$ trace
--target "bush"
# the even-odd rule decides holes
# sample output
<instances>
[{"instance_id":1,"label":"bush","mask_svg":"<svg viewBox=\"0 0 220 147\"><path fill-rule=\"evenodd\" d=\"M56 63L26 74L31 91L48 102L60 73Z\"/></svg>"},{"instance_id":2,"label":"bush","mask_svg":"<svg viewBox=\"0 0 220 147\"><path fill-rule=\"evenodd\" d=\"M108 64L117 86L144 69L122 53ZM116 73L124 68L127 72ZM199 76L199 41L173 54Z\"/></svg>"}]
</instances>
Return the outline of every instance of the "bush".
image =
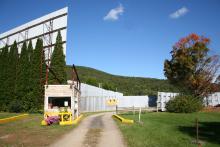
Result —
<instances>
[{"instance_id":1,"label":"bush","mask_svg":"<svg viewBox=\"0 0 220 147\"><path fill-rule=\"evenodd\" d=\"M23 108L22 104L19 100L15 100L11 102L9 106L9 112L14 112L19 113L17 112L22 112Z\"/></svg>"},{"instance_id":2,"label":"bush","mask_svg":"<svg viewBox=\"0 0 220 147\"><path fill-rule=\"evenodd\" d=\"M176 96L175 99L171 100L166 104L166 108L168 112L185 113L189 113L196 112L202 109L202 106L203 108L202 102L199 98L191 96L192 95L179 95L181 96Z\"/></svg>"},{"instance_id":3,"label":"bush","mask_svg":"<svg viewBox=\"0 0 220 147\"><path fill-rule=\"evenodd\" d=\"M4 112L8 111L8 108L6 104L2 104L0 107L0 112Z\"/></svg>"},{"instance_id":4,"label":"bush","mask_svg":"<svg viewBox=\"0 0 220 147\"><path fill-rule=\"evenodd\" d=\"M33 113L40 113L38 109L36 108L31 108L26 112ZM41 112L41 114L42 114L42 113Z\"/></svg>"}]
</instances>

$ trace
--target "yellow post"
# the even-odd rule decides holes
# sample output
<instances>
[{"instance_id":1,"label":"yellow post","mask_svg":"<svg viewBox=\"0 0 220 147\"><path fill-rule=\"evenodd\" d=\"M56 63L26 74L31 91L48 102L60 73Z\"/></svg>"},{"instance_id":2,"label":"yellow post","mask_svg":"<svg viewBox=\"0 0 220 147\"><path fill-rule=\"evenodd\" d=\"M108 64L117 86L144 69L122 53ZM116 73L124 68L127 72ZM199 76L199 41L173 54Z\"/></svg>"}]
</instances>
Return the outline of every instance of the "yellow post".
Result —
<instances>
[{"instance_id":1,"label":"yellow post","mask_svg":"<svg viewBox=\"0 0 220 147\"><path fill-rule=\"evenodd\" d=\"M63 113L61 113L61 122L63 122Z\"/></svg>"}]
</instances>

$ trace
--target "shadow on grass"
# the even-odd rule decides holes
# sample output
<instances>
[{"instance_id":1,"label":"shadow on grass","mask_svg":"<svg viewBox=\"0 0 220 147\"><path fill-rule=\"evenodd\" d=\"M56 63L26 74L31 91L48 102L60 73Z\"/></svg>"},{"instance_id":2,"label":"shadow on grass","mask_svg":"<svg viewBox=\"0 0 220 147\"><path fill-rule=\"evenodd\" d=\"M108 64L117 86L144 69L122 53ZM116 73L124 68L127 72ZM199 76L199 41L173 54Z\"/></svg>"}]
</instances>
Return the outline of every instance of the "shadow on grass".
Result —
<instances>
[{"instance_id":1,"label":"shadow on grass","mask_svg":"<svg viewBox=\"0 0 220 147\"><path fill-rule=\"evenodd\" d=\"M216 144L219 144L220 146L220 122L199 122L199 140ZM196 138L196 130L195 126L179 126L179 130L184 133L189 135L194 138Z\"/></svg>"}]
</instances>

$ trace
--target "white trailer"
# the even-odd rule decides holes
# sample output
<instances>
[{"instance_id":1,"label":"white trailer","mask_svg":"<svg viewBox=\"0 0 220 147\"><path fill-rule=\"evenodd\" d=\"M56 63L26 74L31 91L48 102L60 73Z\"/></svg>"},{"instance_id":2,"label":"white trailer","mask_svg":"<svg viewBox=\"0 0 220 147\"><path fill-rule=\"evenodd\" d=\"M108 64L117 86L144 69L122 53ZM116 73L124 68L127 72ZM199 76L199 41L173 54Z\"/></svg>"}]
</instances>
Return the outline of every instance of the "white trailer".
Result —
<instances>
[{"instance_id":1,"label":"white trailer","mask_svg":"<svg viewBox=\"0 0 220 147\"><path fill-rule=\"evenodd\" d=\"M178 95L180 94L178 93L162 92L158 92L157 101L157 111L166 111L166 107L165 109L166 104L169 100L173 99ZM207 97L205 97L203 101L204 105L209 106L215 106L220 105L220 92L216 92L216 93L211 94Z\"/></svg>"},{"instance_id":2,"label":"white trailer","mask_svg":"<svg viewBox=\"0 0 220 147\"><path fill-rule=\"evenodd\" d=\"M210 94L208 97L204 98L204 104L209 106L213 106L220 105L220 92L215 92L217 93Z\"/></svg>"},{"instance_id":3,"label":"white trailer","mask_svg":"<svg viewBox=\"0 0 220 147\"><path fill-rule=\"evenodd\" d=\"M158 110L162 111L166 111L166 107L165 109L166 104L168 101L174 99L178 94L179 96L179 93L175 93L165 92L158 92L157 99L157 111L160 111Z\"/></svg>"}]
</instances>

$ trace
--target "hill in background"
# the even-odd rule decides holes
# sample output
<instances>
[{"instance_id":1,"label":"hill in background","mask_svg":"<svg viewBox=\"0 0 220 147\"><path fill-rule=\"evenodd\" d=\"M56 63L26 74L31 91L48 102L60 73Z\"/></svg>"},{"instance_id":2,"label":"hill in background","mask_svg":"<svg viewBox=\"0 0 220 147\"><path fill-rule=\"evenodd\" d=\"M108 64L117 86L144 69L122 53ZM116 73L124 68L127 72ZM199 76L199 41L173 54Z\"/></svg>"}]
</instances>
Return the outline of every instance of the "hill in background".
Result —
<instances>
[{"instance_id":1,"label":"hill in background","mask_svg":"<svg viewBox=\"0 0 220 147\"><path fill-rule=\"evenodd\" d=\"M99 87L99 83L102 83L102 87L105 89L121 92L125 95L157 95L158 90L159 91L168 92L178 92L178 90L173 86L169 84L167 80L151 78L135 77L131 77L114 75L95 69L88 67L80 66L76 66L77 71L80 79L82 83L85 83ZM66 70L68 79L71 79L71 73L72 67L68 65L67 64Z\"/></svg>"}]
</instances>

